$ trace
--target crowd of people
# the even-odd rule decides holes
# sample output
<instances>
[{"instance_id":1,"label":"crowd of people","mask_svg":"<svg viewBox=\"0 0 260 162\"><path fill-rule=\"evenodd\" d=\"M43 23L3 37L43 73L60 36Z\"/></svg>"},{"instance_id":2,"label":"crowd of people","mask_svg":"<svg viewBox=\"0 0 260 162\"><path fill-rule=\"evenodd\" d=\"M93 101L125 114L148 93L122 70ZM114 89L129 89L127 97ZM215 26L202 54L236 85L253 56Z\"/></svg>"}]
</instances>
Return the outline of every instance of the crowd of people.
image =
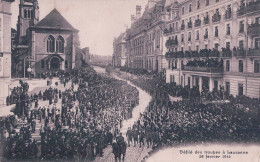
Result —
<instances>
[{"instance_id":1,"label":"crowd of people","mask_svg":"<svg viewBox=\"0 0 260 162\"><path fill-rule=\"evenodd\" d=\"M91 67L87 67L76 69L69 73L58 75L62 84L66 85L69 81L72 82L71 88L61 92L54 88L50 88L45 91L31 97L31 103L36 98L49 100L49 105L61 98L62 106L37 107L37 110L29 110L24 114L26 118L19 132L15 132L20 120L17 115L9 117L1 121L1 143L4 143L3 154L7 159L31 159L54 160L60 159L69 160L93 160L97 155L103 156L103 150L106 146L111 144L116 158L121 154L125 155L125 148L122 141L122 136L119 131L122 126L122 121L131 118L131 113L133 109L139 102L139 94L137 89L122 81L105 76L98 75ZM259 130L259 107L260 103L259 99L254 99L243 96L224 95L221 91L208 92L208 91L199 92L198 87L191 88L178 86L175 84L168 84L163 81L162 75L147 74L141 75L133 69L132 73L138 75L129 77L123 72L119 75L128 79L134 84L147 92L152 96L152 100L146 110L135 124L130 127L127 132L127 145L137 147L151 147L155 150L165 146L210 142L259 142L259 137L257 133ZM40 142L32 138L32 134L35 130L36 123L40 123ZM28 88L25 83L21 83L21 88L16 88L15 92L27 94ZM183 100L172 102L170 100L169 95L175 97L181 96ZM218 98L220 102L212 102ZM78 84L78 89L73 88ZM119 155L116 150L121 150ZM225 96L226 101L222 100Z\"/></svg>"},{"instance_id":2,"label":"crowd of people","mask_svg":"<svg viewBox=\"0 0 260 162\"><path fill-rule=\"evenodd\" d=\"M18 119L18 122L13 122L10 117L4 122L1 131L2 142L4 145L3 150L3 155L10 160L19 160L24 159L35 160L39 159L44 160L50 160L65 159L70 160L74 159L79 160L92 160L97 156L103 156L103 150L107 145L112 144L114 139L119 136L119 131L122 126L122 121L131 118L132 109L139 103L139 94L137 89L127 84L126 82L114 79L107 76L102 76L96 73L92 67L88 66L80 69L75 69L68 74L57 75L60 79L61 84L65 84L72 81L71 88L61 92L54 88L50 88L34 96L41 100L49 100L49 107L38 106L34 109L29 109L27 114L23 114L24 119ZM61 98L62 106L58 107L52 103ZM23 124L18 132L14 130L22 120ZM40 136L40 139L32 138L32 134L37 132ZM37 124L41 126L38 133L35 128ZM29 100L31 103L36 101ZM15 114L15 118L19 117ZM76 84L79 89L76 89Z\"/></svg>"},{"instance_id":3,"label":"crowd of people","mask_svg":"<svg viewBox=\"0 0 260 162\"><path fill-rule=\"evenodd\" d=\"M219 90L215 90L212 92L207 91L199 92L198 87L191 88L178 86L175 84L168 84L162 81L162 78L149 78L143 76L139 77L130 77L131 82L150 93L152 96L152 100L145 113L141 115L141 117L137 124L137 128L139 129L136 141L142 144L143 138L144 138L147 143L147 147L152 146L155 150L165 146L170 146L182 144L200 143L209 142L238 142L251 143L259 142L259 137L257 133L259 130L258 117L259 119L259 107L260 103L259 99L254 99L244 96L235 96L225 94ZM182 96L182 100L173 102L170 101L168 95L170 94L174 97ZM134 134L135 127L134 125L130 134ZM146 136L142 137L142 131ZM214 101L218 99L218 103Z\"/></svg>"},{"instance_id":4,"label":"crowd of people","mask_svg":"<svg viewBox=\"0 0 260 162\"><path fill-rule=\"evenodd\" d=\"M220 61L216 59L208 59L204 60L194 60L187 62L186 66L199 67L223 67L223 60L221 59Z\"/></svg>"}]
</instances>

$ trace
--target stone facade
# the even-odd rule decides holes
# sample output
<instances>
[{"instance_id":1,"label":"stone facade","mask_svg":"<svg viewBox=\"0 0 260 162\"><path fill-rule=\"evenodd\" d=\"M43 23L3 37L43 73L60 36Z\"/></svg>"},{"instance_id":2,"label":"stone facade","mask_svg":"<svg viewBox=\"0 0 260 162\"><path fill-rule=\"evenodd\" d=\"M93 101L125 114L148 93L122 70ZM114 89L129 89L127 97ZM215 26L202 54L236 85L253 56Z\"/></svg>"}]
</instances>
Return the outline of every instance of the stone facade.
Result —
<instances>
[{"instance_id":1,"label":"stone facade","mask_svg":"<svg viewBox=\"0 0 260 162\"><path fill-rule=\"evenodd\" d=\"M149 0L147 5L143 14L141 16L141 7L136 5L136 16L131 16L132 23L131 28L126 31L127 56L126 63L128 67L135 68L142 68L151 71L160 71L164 68L163 37L163 32L165 19L164 14L164 9L165 1L161 1L159 0L155 1L153 0Z\"/></svg>"},{"instance_id":2,"label":"stone facade","mask_svg":"<svg viewBox=\"0 0 260 162\"><path fill-rule=\"evenodd\" d=\"M119 37L114 39L113 46L114 51L113 49L112 65L115 67L121 67L125 66L126 62L126 46L125 37L126 33L124 33L119 36Z\"/></svg>"},{"instance_id":3,"label":"stone facade","mask_svg":"<svg viewBox=\"0 0 260 162\"><path fill-rule=\"evenodd\" d=\"M78 30L72 27L62 15L54 8L46 17L39 21L39 8L37 0L21 0L19 7L19 12L17 28L17 44L15 49L13 53L13 57L16 62L13 66L14 76L21 77L21 74L28 76L28 73L26 69L31 68L32 70L31 74L38 77L43 72L50 70L63 70L68 71L72 69L76 66L80 66L83 59L82 52L79 48L79 43Z\"/></svg>"},{"instance_id":4,"label":"stone facade","mask_svg":"<svg viewBox=\"0 0 260 162\"><path fill-rule=\"evenodd\" d=\"M11 3L15 1L13 0L0 0L0 107L4 105L5 103L5 98L8 94L9 89L8 88L10 83L11 75L11 27L11 14L12 16L11 9Z\"/></svg>"},{"instance_id":5,"label":"stone facade","mask_svg":"<svg viewBox=\"0 0 260 162\"><path fill-rule=\"evenodd\" d=\"M166 51L167 55L166 78L167 82L175 82L179 85L192 87L197 85L201 91L203 86L207 86L209 90L218 89L220 85L229 93L235 95L245 95L256 98L260 98L260 77L259 68L260 58L259 43L260 33L259 31L260 5L259 1L251 1L249 2L237 0L223 1L225 0L213 1L209 1L208 5L206 0L190 0L172 4L167 16L168 18L164 32ZM206 60L213 59L224 62L222 68L214 69L207 67L202 68L185 66L189 61L196 60ZM208 49L218 51L216 55L203 56L201 50ZM197 50L198 55L194 56L189 55L189 53L196 53Z\"/></svg>"}]
</instances>

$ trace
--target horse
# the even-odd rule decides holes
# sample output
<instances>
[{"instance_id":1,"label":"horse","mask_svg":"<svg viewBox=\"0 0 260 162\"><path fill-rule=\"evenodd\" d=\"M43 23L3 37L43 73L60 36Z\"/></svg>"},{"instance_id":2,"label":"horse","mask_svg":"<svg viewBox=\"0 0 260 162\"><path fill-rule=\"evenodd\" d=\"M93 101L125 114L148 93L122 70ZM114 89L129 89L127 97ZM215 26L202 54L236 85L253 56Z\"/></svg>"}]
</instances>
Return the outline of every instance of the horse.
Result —
<instances>
[{"instance_id":1,"label":"horse","mask_svg":"<svg viewBox=\"0 0 260 162\"><path fill-rule=\"evenodd\" d=\"M121 143L116 143L115 141L112 145L113 151L113 153L115 157L115 162L117 162L118 159L119 161L120 162L121 162L121 157L123 154L123 162L125 158L126 149L127 147L127 143L125 141Z\"/></svg>"}]
</instances>

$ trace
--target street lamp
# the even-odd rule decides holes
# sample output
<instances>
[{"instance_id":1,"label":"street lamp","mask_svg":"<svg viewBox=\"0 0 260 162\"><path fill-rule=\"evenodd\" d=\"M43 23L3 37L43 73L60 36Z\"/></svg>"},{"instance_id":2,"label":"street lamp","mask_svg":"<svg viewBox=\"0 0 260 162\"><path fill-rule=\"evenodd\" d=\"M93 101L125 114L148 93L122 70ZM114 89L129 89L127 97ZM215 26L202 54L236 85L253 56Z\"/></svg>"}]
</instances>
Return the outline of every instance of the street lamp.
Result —
<instances>
[{"instance_id":1,"label":"street lamp","mask_svg":"<svg viewBox=\"0 0 260 162\"><path fill-rule=\"evenodd\" d=\"M28 67L27 72L29 72L28 70L30 69L30 73L31 71L32 73L32 69L30 65L31 62L35 62L35 61L32 56L26 56L24 59L24 77L25 79L26 67L26 61L29 61L29 69Z\"/></svg>"},{"instance_id":2,"label":"street lamp","mask_svg":"<svg viewBox=\"0 0 260 162\"><path fill-rule=\"evenodd\" d=\"M29 66L27 70L29 77L30 80L31 71L32 73L31 65L29 63Z\"/></svg>"}]
</instances>

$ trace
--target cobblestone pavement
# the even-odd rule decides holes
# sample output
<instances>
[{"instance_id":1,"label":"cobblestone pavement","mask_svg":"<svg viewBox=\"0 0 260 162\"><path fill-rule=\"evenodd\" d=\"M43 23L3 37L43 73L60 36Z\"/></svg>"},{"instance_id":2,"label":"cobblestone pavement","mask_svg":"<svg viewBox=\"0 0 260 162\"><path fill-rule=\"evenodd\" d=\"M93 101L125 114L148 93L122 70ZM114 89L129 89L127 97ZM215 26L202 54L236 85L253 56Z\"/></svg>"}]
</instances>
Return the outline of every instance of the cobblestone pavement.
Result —
<instances>
[{"instance_id":1,"label":"cobblestone pavement","mask_svg":"<svg viewBox=\"0 0 260 162\"><path fill-rule=\"evenodd\" d=\"M149 153L151 150L151 148L147 148L146 146L142 146L141 148L138 146L135 147L131 146L129 147L127 147L125 158L125 161L123 162L141 162L144 158L144 157L148 155L148 151ZM96 162L114 162L114 154L112 152L112 147L109 145L104 151L103 157L95 157L97 158L93 161Z\"/></svg>"}]
</instances>

